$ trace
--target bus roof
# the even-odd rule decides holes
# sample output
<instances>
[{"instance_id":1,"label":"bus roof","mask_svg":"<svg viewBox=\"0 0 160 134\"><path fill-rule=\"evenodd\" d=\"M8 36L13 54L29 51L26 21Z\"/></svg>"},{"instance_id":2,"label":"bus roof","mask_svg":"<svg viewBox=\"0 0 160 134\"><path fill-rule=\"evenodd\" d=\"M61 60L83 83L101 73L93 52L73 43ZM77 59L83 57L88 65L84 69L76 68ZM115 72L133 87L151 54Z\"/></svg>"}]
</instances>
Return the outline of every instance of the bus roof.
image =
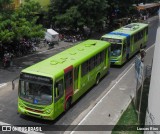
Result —
<instances>
[{"instance_id":1,"label":"bus roof","mask_svg":"<svg viewBox=\"0 0 160 134\"><path fill-rule=\"evenodd\" d=\"M64 73L64 69L72 65L75 66L82 63L84 61L88 59L86 58L89 58L94 55L101 51L110 46L110 43L106 42L107 41L93 40L88 40L79 44L64 51L49 58L33 65L21 71L24 73L28 73L38 75L47 76L53 78L60 73Z\"/></svg>"},{"instance_id":2,"label":"bus roof","mask_svg":"<svg viewBox=\"0 0 160 134\"><path fill-rule=\"evenodd\" d=\"M140 30L148 26L148 24L142 23L133 23L129 24L118 29L114 31L109 33L102 36L104 38L110 38L123 39L136 33Z\"/></svg>"}]
</instances>

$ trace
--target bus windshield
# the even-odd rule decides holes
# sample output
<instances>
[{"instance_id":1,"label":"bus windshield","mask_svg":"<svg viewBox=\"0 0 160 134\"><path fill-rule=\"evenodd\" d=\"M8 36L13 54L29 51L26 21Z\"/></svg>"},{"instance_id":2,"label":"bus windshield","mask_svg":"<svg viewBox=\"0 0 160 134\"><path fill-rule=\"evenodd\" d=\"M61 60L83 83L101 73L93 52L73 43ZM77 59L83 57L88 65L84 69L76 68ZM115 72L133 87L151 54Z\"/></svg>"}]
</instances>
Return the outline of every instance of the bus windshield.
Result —
<instances>
[{"instance_id":1,"label":"bus windshield","mask_svg":"<svg viewBox=\"0 0 160 134\"><path fill-rule=\"evenodd\" d=\"M116 57L121 55L122 44L113 44L112 42L111 47L111 56L115 56Z\"/></svg>"},{"instance_id":2,"label":"bus windshield","mask_svg":"<svg viewBox=\"0 0 160 134\"><path fill-rule=\"evenodd\" d=\"M28 81L20 80L19 87L19 95L22 100L35 104L44 105L48 105L52 103L52 86L41 83L30 82Z\"/></svg>"}]
</instances>

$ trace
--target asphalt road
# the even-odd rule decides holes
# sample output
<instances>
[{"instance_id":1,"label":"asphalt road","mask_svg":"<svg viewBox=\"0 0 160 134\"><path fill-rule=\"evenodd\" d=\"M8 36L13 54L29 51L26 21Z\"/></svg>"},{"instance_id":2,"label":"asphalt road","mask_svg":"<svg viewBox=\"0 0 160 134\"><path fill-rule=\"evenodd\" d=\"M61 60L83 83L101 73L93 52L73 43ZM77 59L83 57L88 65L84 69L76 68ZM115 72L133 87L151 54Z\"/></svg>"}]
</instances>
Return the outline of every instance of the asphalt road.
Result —
<instances>
[{"instance_id":1,"label":"asphalt road","mask_svg":"<svg viewBox=\"0 0 160 134\"><path fill-rule=\"evenodd\" d=\"M107 87L112 85L116 82L115 80L120 77L121 73L134 61L133 57L130 61L120 68L115 67L111 67L109 72L106 77L103 78L98 86L94 87L78 100L71 108L68 112L62 114L58 119L54 121L50 121L42 120L17 114L17 85L15 90L12 90L11 86L11 82L15 77L19 75L20 71L24 68L37 62L47 58L48 57L66 49L65 46L64 48L48 51L47 52L36 55L32 55L28 57L25 57L20 59L15 62L13 67L6 70L2 68L0 68L0 82L3 83L7 83L7 85L2 87L0 87L0 125L1 123L2 122L7 123L13 125L47 125L47 127L51 127L54 125L70 125L74 123L75 125L79 123L82 119L96 103L107 91ZM147 48L154 44L155 40L158 21L159 20L155 19L150 22L149 31L149 39L147 44ZM18 82L19 81L16 81L16 86ZM49 133L51 132L47 132L45 133Z\"/></svg>"}]
</instances>

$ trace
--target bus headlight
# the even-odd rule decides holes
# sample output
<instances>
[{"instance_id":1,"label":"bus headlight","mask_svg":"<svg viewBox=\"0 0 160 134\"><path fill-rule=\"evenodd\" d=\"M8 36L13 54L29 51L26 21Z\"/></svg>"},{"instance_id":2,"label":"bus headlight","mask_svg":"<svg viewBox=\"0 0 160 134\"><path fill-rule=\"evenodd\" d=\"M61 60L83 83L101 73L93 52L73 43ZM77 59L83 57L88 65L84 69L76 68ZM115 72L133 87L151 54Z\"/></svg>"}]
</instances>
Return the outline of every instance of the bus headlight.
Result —
<instances>
[{"instance_id":1,"label":"bus headlight","mask_svg":"<svg viewBox=\"0 0 160 134\"><path fill-rule=\"evenodd\" d=\"M24 108L24 105L20 102L19 101L19 106L22 108Z\"/></svg>"},{"instance_id":2,"label":"bus headlight","mask_svg":"<svg viewBox=\"0 0 160 134\"><path fill-rule=\"evenodd\" d=\"M51 113L51 109L46 109L44 113L46 114L50 114Z\"/></svg>"}]
</instances>

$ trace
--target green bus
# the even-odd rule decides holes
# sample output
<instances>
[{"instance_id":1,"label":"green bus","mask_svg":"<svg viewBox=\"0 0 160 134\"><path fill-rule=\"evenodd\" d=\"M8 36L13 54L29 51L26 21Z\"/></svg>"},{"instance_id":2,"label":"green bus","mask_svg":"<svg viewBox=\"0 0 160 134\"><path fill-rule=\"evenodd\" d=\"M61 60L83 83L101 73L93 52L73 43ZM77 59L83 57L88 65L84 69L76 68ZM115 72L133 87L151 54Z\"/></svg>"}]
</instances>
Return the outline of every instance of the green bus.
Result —
<instances>
[{"instance_id":1,"label":"green bus","mask_svg":"<svg viewBox=\"0 0 160 134\"><path fill-rule=\"evenodd\" d=\"M119 29L104 35L100 39L111 43L111 55L110 59L111 65L121 65L123 64L136 53L140 50L140 47L142 47L146 46L146 43L148 39L148 24L140 23L132 23L122 27Z\"/></svg>"},{"instance_id":2,"label":"green bus","mask_svg":"<svg viewBox=\"0 0 160 134\"><path fill-rule=\"evenodd\" d=\"M47 59L33 65L23 70L20 75L18 93L18 113L39 118L49 120L53 120L60 115L63 111L68 110L72 103L73 103L83 94L90 88L94 85L99 83L100 79L107 73L110 66L109 55L110 43L105 41L95 40L87 40L66 50Z\"/></svg>"}]
</instances>

